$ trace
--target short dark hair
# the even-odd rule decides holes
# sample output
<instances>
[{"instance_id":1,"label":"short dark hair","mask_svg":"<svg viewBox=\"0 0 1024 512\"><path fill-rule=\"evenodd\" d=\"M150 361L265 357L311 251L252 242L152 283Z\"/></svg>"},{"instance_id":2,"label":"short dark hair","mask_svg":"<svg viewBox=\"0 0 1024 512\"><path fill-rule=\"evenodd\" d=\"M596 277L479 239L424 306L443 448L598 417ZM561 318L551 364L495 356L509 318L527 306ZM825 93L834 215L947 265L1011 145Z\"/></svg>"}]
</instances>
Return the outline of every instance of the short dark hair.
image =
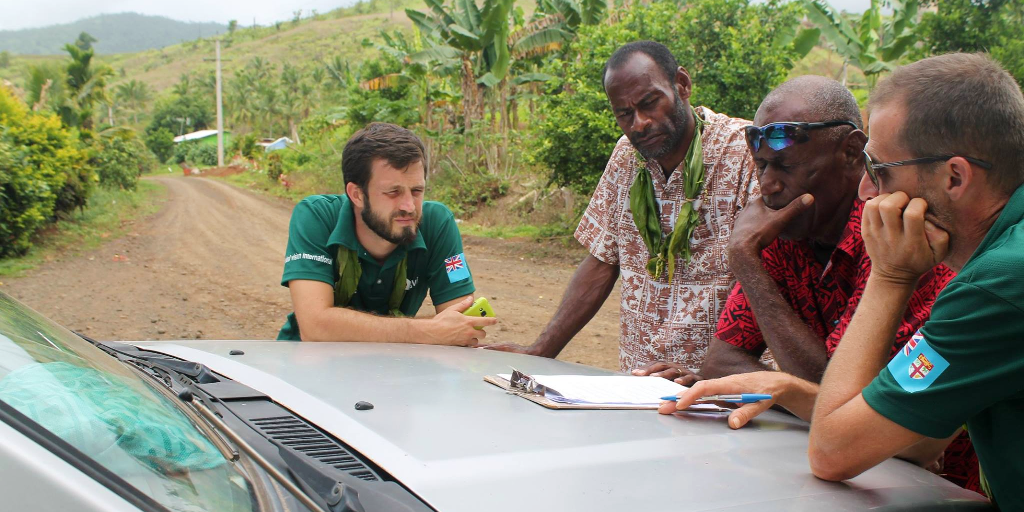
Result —
<instances>
[{"instance_id":1,"label":"short dark hair","mask_svg":"<svg viewBox=\"0 0 1024 512\"><path fill-rule=\"evenodd\" d=\"M643 40L628 43L618 48L606 62L602 70L602 85L604 86L606 76L609 71L621 68L633 54L642 53L650 57L663 72L669 83L673 82L677 70L679 66L676 58L666 46L655 41Z\"/></svg>"},{"instance_id":2,"label":"short dark hair","mask_svg":"<svg viewBox=\"0 0 1024 512\"><path fill-rule=\"evenodd\" d=\"M897 69L874 89L869 100L869 111L896 101L902 105L906 113L904 124L899 130L899 143L915 157L951 154L977 158L992 164L989 177L1000 191L1010 194L1024 182L1024 97L1018 84L1001 66L984 54L951 53L924 59Z\"/></svg>"},{"instance_id":3,"label":"short dark hair","mask_svg":"<svg viewBox=\"0 0 1024 512\"><path fill-rule=\"evenodd\" d=\"M373 122L354 134L347 142L343 150L341 166L345 184L353 183L365 191L369 182L373 161L379 158L384 159L393 167L399 169L405 168L416 162L422 161L426 173L427 161L426 150L420 138L408 129L389 123Z\"/></svg>"}]
</instances>

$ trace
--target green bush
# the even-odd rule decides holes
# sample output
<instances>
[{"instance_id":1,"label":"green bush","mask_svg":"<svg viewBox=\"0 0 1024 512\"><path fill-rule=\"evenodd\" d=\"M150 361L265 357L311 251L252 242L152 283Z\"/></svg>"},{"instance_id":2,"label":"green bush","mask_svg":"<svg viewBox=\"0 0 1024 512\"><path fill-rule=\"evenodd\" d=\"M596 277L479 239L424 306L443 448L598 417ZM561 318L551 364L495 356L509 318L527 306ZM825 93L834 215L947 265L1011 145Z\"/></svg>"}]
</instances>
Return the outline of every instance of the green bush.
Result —
<instances>
[{"instance_id":1,"label":"green bush","mask_svg":"<svg viewBox=\"0 0 1024 512\"><path fill-rule=\"evenodd\" d=\"M199 94L191 94L183 96L175 95L158 100L153 109L153 116L146 130L147 136L164 128L173 134L188 133L206 128L215 121L211 103L208 99Z\"/></svg>"},{"instance_id":2,"label":"green bush","mask_svg":"<svg viewBox=\"0 0 1024 512\"><path fill-rule=\"evenodd\" d=\"M158 128L160 129L147 134L145 141L146 145L149 149L156 157L161 162L166 162L174 155L175 144L173 140L174 136L172 132L166 128Z\"/></svg>"},{"instance_id":3,"label":"green bush","mask_svg":"<svg viewBox=\"0 0 1024 512\"><path fill-rule=\"evenodd\" d=\"M265 162L268 178L272 181L276 182L283 173L283 168L282 158L279 152L273 152L266 155Z\"/></svg>"},{"instance_id":4,"label":"green bush","mask_svg":"<svg viewBox=\"0 0 1024 512\"><path fill-rule=\"evenodd\" d=\"M62 125L59 118L54 115L32 112L4 88L0 86L0 257L22 254L31 247L31 237L57 214L85 204L94 174L88 164L86 155L72 131ZM58 210L62 200L66 210Z\"/></svg>"},{"instance_id":5,"label":"green bush","mask_svg":"<svg viewBox=\"0 0 1024 512\"><path fill-rule=\"evenodd\" d=\"M240 137L237 137L234 141L231 149L233 153L238 154L246 158L250 159L254 157L256 153L256 134L250 133Z\"/></svg>"},{"instance_id":6,"label":"green bush","mask_svg":"<svg viewBox=\"0 0 1024 512\"><path fill-rule=\"evenodd\" d=\"M450 208L455 215L461 217L473 214L479 207L490 204L494 200L503 196L509 191L509 183L505 180L487 172L481 167L479 172L470 171L463 174L449 170L428 181L428 188L426 196L429 200L441 202Z\"/></svg>"},{"instance_id":7,"label":"green bush","mask_svg":"<svg viewBox=\"0 0 1024 512\"><path fill-rule=\"evenodd\" d=\"M194 144L197 144L194 142L181 142L175 144L172 154L172 159L174 163L181 164L185 163L188 159L189 152Z\"/></svg>"},{"instance_id":8,"label":"green bush","mask_svg":"<svg viewBox=\"0 0 1024 512\"><path fill-rule=\"evenodd\" d=\"M195 165L210 166L214 166L218 164L217 154L217 150L215 146L209 144L193 143L189 150L187 160Z\"/></svg>"},{"instance_id":9,"label":"green bush","mask_svg":"<svg viewBox=\"0 0 1024 512\"><path fill-rule=\"evenodd\" d=\"M217 156L216 147L208 144L203 144L196 141L180 142L175 146L172 158L174 162L180 164L187 163L199 166L212 166L217 164Z\"/></svg>"},{"instance_id":10,"label":"green bush","mask_svg":"<svg viewBox=\"0 0 1024 512\"><path fill-rule=\"evenodd\" d=\"M993 49L992 56L1001 63L1016 80L1022 89L1024 89L1024 40L1016 39L1018 40L1009 40L1002 46Z\"/></svg>"},{"instance_id":11,"label":"green bush","mask_svg":"<svg viewBox=\"0 0 1024 512\"><path fill-rule=\"evenodd\" d=\"M783 81L793 64L793 53L773 47L780 35L778 28L796 23L798 7L792 4L752 4L747 0L694 0L683 10L673 1L662 0L620 11L617 23L582 27L567 52L568 59L550 63L545 72L562 78L550 83L547 93L540 101L539 110L547 115L538 127L538 139L529 158L550 168L552 182L569 187L584 195L592 194L617 140L622 134L615 122L603 89L601 73L604 63L619 46L630 41L649 39L665 44L689 72L694 84L690 103L695 106L704 105L715 111L737 117L752 118L762 98L774 87Z\"/></svg>"},{"instance_id":12,"label":"green bush","mask_svg":"<svg viewBox=\"0 0 1024 512\"><path fill-rule=\"evenodd\" d=\"M114 134L100 139L95 146L95 152L90 163L95 167L99 176L100 185L108 189L135 190L140 175L155 166L156 162L145 146L131 130L121 130Z\"/></svg>"}]
</instances>

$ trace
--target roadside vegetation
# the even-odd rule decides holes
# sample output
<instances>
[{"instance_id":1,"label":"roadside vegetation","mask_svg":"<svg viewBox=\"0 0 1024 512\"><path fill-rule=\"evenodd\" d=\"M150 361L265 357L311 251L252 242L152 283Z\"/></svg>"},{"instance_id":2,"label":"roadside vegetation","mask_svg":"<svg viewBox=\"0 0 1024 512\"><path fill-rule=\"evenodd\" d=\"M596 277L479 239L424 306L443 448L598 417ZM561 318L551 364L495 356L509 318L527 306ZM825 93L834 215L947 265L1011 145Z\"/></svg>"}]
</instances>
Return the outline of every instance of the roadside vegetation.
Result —
<instances>
[{"instance_id":1,"label":"roadside vegetation","mask_svg":"<svg viewBox=\"0 0 1024 512\"><path fill-rule=\"evenodd\" d=\"M5 277L16 277L44 262L73 255L96 248L105 242L132 232L137 220L156 213L165 199L166 188L148 181L140 181L136 190L127 190L99 188L93 193L87 206L55 221L46 227L34 237L32 248L19 256L0 259L0 285ZM105 255L115 259L119 255Z\"/></svg>"},{"instance_id":2,"label":"roadside vegetation","mask_svg":"<svg viewBox=\"0 0 1024 512\"><path fill-rule=\"evenodd\" d=\"M448 204L471 233L550 240L569 237L620 134L605 100L600 75L602 64L618 45L634 39L652 39L667 44L693 76L693 102L733 116L751 118L764 94L789 77L813 72L842 80L863 103L877 81L898 64L949 51L988 51L1024 83L1024 0L874 0L862 15L837 11L824 0L654 0L647 2L592 0L375 0L327 13L295 11L293 18L269 26L245 27L233 21L221 37L225 128L230 132L226 161L234 172L211 172L232 183L286 198L343 190L340 163L344 143L354 131L374 120L409 126L423 137L430 151L428 197ZM0 87L0 185L4 186L0 257L24 253L39 230L87 206L94 188L132 191L139 174L153 168L202 169L216 165L216 146L208 141L174 143L175 136L215 127L215 88L212 37L132 54L94 57L89 36L83 33L62 59L0 55L0 75L14 87ZM266 152L260 142L289 138L288 149Z\"/></svg>"}]
</instances>

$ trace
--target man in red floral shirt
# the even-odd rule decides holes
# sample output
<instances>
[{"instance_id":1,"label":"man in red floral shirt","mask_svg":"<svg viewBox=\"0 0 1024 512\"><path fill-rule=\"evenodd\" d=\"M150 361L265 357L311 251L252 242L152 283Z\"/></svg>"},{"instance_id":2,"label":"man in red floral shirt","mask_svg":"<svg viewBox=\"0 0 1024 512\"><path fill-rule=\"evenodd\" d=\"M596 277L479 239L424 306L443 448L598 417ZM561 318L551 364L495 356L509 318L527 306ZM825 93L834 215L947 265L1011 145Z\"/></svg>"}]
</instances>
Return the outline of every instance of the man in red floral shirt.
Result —
<instances>
[{"instance_id":1,"label":"man in red floral shirt","mask_svg":"<svg viewBox=\"0 0 1024 512\"><path fill-rule=\"evenodd\" d=\"M856 193L864 170L863 150L867 140L856 101L845 87L831 79L806 75L783 84L766 97L748 131L747 142L758 169L763 201L753 201L738 215L728 247L730 265L739 281L726 303L700 375L704 378L731 377L702 384L716 386L722 381L732 381L732 388L787 396L787 410L809 421L817 385L863 294L872 267L860 233L863 204ZM955 273L941 264L921 278L905 312L891 351L896 354L928 318L934 299ZM969 488L964 480L976 479L976 465L960 463L974 455L960 443L947 452L947 465L958 466L951 479ZM943 442L936 442L901 455L919 464L931 464L942 451ZM736 429L773 404L767 401L741 408L730 417L729 425ZM651 365L646 372L671 377L671 365ZM767 367L760 360L767 350L774 359L774 368ZM664 404L662 413L673 412L676 404ZM782 371L747 373L776 369Z\"/></svg>"},{"instance_id":2,"label":"man in red floral shirt","mask_svg":"<svg viewBox=\"0 0 1024 512\"><path fill-rule=\"evenodd\" d=\"M774 368L812 382L818 382L855 309L870 271L870 262L860 235L860 216L864 203L857 198L859 182L864 171L863 149L867 141L858 105L850 92L837 81L818 76L803 76L785 83L767 96L758 110L755 125L747 128L747 143L758 169L762 201L751 201L737 217L728 246L729 263L738 281L724 307L700 375L711 378ZM897 351L926 319L934 299L954 273L941 265L923 278L905 315L893 348ZM672 364L651 365L646 372L672 378ZM775 367L767 367L760 359L767 350L774 359Z\"/></svg>"}]
</instances>

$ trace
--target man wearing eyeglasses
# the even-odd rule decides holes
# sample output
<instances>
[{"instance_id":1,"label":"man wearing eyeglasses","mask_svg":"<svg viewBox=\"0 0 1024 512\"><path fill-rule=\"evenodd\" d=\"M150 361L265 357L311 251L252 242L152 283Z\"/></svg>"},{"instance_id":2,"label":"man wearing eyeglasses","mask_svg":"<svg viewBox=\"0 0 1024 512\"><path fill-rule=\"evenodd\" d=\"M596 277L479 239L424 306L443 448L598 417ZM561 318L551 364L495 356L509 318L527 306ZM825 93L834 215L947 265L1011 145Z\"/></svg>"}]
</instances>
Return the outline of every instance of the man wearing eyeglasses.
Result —
<instances>
[{"instance_id":1,"label":"man wearing eyeglasses","mask_svg":"<svg viewBox=\"0 0 1024 512\"><path fill-rule=\"evenodd\" d=\"M813 474L831 481L854 477L901 450L927 439L945 437L966 423L994 501L1004 510L1024 510L1024 496L1019 489L1024 473L1024 320L1024 96L1014 79L988 57L978 54L950 54L926 59L898 69L871 94L870 170L861 187L861 196L873 197L865 207L863 234L873 265L863 301L824 376L811 424L809 457ZM940 260L960 272L937 299L931 316L905 351L888 363L881 355L919 277Z\"/></svg>"},{"instance_id":2,"label":"man wearing eyeglasses","mask_svg":"<svg viewBox=\"0 0 1024 512\"><path fill-rule=\"evenodd\" d=\"M729 247L730 262L739 282L727 302L700 375L705 378L730 377L699 386L734 386L742 392L768 393L783 398L778 402L803 419L809 419L821 377L857 309L872 267L860 231L864 202L856 197L867 157L863 150L867 141L856 100L842 84L822 76L802 76L783 84L765 98L752 125L746 128L746 140L757 165L764 201L754 201L738 216ZM936 296L955 274L941 264L921 277L890 345L890 356L898 354L928 317ZM977 491L978 472L967 437L962 437L944 459L948 479ZM774 404L767 401L740 408L729 421L736 429ZM933 446L902 455L920 464L931 464L942 448ZM769 350L780 372L747 373L768 370L757 358ZM653 365L654 375L671 376L666 368ZM662 412L672 412L676 408L667 404Z\"/></svg>"},{"instance_id":3,"label":"man wearing eyeglasses","mask_svg":"<svg viewBox=\"0 0 1024 512\"><path fill-rule=\"evenodd\" d=\"M747 144L757 167L763 201L753 201L738 215L728 246L730 265L738 281L724 308L700 376L710 378L769 369L759 360L767 350L779 370L817 384L855 310L871 269L859 232L863 202L857 199L857 187L864 172L863 151L866 141L858 106L852 94L837 81L818 76L806 76L787 81L769 94L761 104L752 125L744 128ZM941 266L921 280L913 305L903 316L892 350L897 351L926 319L933 299L953 274ZM645 373L671 378L670 365L653 365Z\"/></svg>"}]
</instances>

